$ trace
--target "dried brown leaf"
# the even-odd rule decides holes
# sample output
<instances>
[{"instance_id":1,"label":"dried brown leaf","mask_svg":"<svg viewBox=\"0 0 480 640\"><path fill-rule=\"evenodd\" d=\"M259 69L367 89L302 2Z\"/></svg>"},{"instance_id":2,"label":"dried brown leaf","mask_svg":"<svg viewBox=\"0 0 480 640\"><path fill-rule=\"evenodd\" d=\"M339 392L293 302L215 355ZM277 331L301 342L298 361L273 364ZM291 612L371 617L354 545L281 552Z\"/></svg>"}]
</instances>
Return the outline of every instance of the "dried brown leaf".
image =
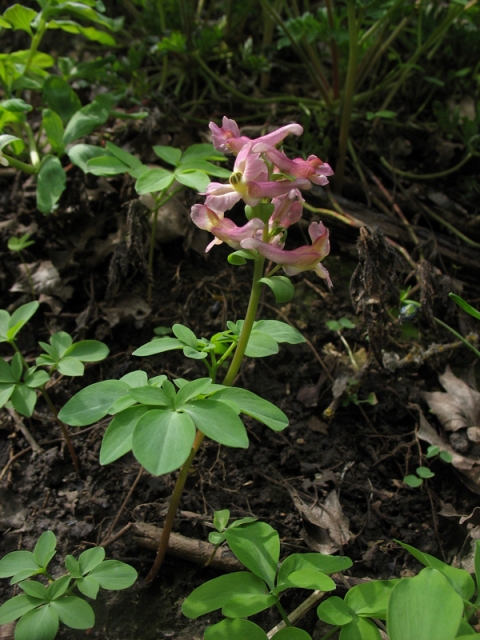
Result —
<instances>
[{"instance_id":1,"label":"dried brown leaf","mask_svg":"<svg viewBox=\"0 0 480 640\"><path fill-rule=\"evenodd\" d=\"M458 431L459 429L480 426L480 393L471 387L452 373L451 368L447 367L444 374L439 376L440 382L447 392L426 392L422 395L426 400L432 412L436 415L445 429L449 431Z\"/></svg>"}]
</instances>

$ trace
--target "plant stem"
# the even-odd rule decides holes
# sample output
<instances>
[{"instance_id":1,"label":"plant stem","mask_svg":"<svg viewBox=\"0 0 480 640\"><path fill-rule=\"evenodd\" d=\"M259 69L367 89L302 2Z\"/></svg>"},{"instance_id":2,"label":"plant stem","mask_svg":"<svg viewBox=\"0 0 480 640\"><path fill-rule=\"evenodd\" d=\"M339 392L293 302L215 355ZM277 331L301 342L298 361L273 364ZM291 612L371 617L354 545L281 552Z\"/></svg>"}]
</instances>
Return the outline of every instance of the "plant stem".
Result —
<instances>
[{"instance_id":1,"label":"plant stem","mask_svg":"<svg viewBox=\"0 0 480 640\"><path fill-rule=\"evenodd\" d=\"M41 388L40 390L49 408L56 420L60 427L71 456L73 465L76 473L80 477L80 467L78 457L76 453L72 442L70 436L67 426L58 418L58 412L50 396L45 388Z\"/></svg>"},{"instance_id":2,"label":"plant stem","mask_svg":"<svg viewBox=\"0 0 480 640\"><path fill-rule=\"evenodd\" d=\"M354 0L348 0L347 5L349 40L349 54L348 67L342 106L339 143L338 159L336 167L336 172L334 181L335 191L340 194L343 184L347 149L355 88L356 74L358 63L358 26Z\"/></svg>"},{"instance_id":3,"label":"plant stem","mask_svg":"<svg viewBox=\"0 0 480 640\"><path fill-rule=\"evenodd\" d=\"M278 599L276 603L275 601L275 605L279 612L284 622L286 627L292 627L292 625L285 610Z\"/></svg>"},{"instance_id":4,"label":"plant stem","mask_svg":"<svg viewBox=\"0 0 480 640\"><path fill-rule=\"evenodd\" d=\"M198 450L205 436L202 432L198 430L189 456L182 466L176 481L165 520L159 545L154 563L145 579L147 584L151 584L157 575L162 564L168 548L168 544L174 521L186 481L192 464ZM262 286L259 280L262 276L265 259L260 255L255 262L252 288L245 320L235 353L223 382L224 386L232 386L241 364L248 342L258 308Z\"/></svg>"},{"instance_id":5,"label":"plant stem","mask_svg":"<svg viewBox=\"0 0 480 640\"><path fill-rule=\"evenodd\" d=\"M34 175L36 172L36 170L33 166L16 159L7 154L2 151L2 155L8 162L9 166L20 170L30 175Z\"/></svg>"}]
</instances>

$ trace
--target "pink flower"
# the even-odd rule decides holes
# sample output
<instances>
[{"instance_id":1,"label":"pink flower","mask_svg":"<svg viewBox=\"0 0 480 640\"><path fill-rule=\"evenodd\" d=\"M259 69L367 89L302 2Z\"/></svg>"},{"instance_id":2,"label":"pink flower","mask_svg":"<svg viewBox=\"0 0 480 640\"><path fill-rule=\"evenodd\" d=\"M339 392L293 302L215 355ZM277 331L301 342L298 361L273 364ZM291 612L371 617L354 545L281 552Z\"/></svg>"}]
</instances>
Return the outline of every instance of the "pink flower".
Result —
<instances>
[{"instance_id":1,"label":"pink flower","mask_svg":"<svg viewBox=\"0 0 480 640\"><path fill-rule=\"evenodd\" d=\"M244 146L253 140L245 136L241 136L239 128L236 122L224 116L222 122L222 128L218 127L213 121L208 125L212 133L213 143L216 150L226 153L231 153L238 154ZM303 129L298 123L291 123L253 141L257 143L260 142L273 147L283 141L285 137L291 133L295 135L302 135Z\"/></svg>"},{"instance_id":2,"label":"pink flower","mask_svg":"<svg viewBox=\"0 0 480 640\"><path fill-rule=\"evenodd\" d=\"M215 245L225 242L234 249L240 249L242 240L253 237L257 231L263 229L264 224L259 218L254 218L240 228L232 220L223 217L223 213L219 215L204 205L197 204L192 207L191 213L191 217L195 225L201 229L207 230L213 234L216 238L206 247L206 253Z\"/></svg>"},{"instance_id":3,"label":"pink flower","mask_svg":"<svg viewBox=\"0 0 480 640\"><path fill-rule=\"evenodd\" d=\"M286 229L293 224L294 224L302 217L303 204L304 200L299 190L297 189L291 189L289 192L281 196L272 199L272 203L275 207L274 211L270 219L270 230L280 227Z\"/></svg>"},{"instance_id":4,"label":"pink flower","mask_svg":"<svg viewBox=\"0 0 480 640\"><path fill-rule=\"evenodd\" d=\"M300 177L294 181L286 180L268 181L268 169L265 163L261 158L259 153L253 153L251 148L253 144L249 143L242 147L236 159L233 172L229 180L229 184L225 184L213 182L209 184L205 193L207 197L205 205L215 213L222 213L231 208L242 199L247 205L256 206L263 198L275 198L286 194L293 189L300 188L308 189L311 185L309 180Z\"/></svg>"},{"instance_id":5,"label":"pink flower","mask_svg":"<svg viewBox=\"0 0 480 640\"><path fill-rule=\"evenodd\" d=\"M257 238L252 237L241 241L241 247L245 249L252 249L257 251L266 258L282 266L287 275L294 275L304 271L311 270L315 271L319 277L326 279L328 286L333 286L328 271L320 263L328 254L330 250L328 231L320 221L320 223L312 222L308 230L312 243L311 247L306 245L290 251L282 249L281 247L266 243Z\"/></svg>"},{"instance_id":6,"label":"pink flower","mask_svg":"<svg viewBox=\"0 0 480 640\"><path fill-rule=\"evenodd\" d=\"M278 168L281 172L289 174L297 178L305 178L316 184L323 186L328 184L327 176L332 176L334 172L331 167L316 156L312 155L306 160L299 158L291 160L285 155L285 153L263 143L256 143L251 147L255 153L264 153L268 160Z\"/></svg>"}]
</instances>

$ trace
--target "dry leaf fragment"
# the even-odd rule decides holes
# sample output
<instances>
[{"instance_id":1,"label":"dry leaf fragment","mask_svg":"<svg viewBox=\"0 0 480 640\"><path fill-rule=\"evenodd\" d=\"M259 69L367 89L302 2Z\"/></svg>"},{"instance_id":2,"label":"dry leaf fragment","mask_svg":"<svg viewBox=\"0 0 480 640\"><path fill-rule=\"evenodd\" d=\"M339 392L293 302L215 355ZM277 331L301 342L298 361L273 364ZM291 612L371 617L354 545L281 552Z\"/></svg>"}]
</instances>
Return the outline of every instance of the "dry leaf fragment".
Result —
<instances>
[{"instance_id":1,"label":"dry leaf fragment","mask_svg":"<svg viewBox=\"0 0 480 640\"><path fill-rule=\"evenodd\" d=\"M308 506L293 488L287 487L295 507L303 517L305 526L304 539L308 546L319 553L331 554L337 551L353 537L349 529L349 521L343 512L336 490L332 490L327 496L323 505L315 504Z\"/></svg>"},{"instance_id":2,"label":"dry leaf fragment","mask_svg":"<svg viewBox=\"0 0 480 640\"><path fill-rule=\"evenodd\" d=\"M480 393L471 387L462 380L454 375L450 368L451 367L447 367L444 374L439 376L439 381L447 392L426 392L422 395L426 400L432 412L436 415L445 429L449 431L458 431L459 429L480 426Z\"/></svg>"}]
</instances>

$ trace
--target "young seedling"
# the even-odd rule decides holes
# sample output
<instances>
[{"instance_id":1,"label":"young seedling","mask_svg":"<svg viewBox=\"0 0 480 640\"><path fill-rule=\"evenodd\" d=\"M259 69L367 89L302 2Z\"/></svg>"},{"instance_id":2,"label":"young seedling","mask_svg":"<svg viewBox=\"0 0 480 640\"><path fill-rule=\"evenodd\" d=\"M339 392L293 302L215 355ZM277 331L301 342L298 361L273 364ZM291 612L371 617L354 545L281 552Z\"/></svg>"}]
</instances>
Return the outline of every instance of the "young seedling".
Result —
<instances>
[{"instance_id":1,"label":"young seedling","mask_svg":"<svg viewBox=\"0 0 480 640\"><path fill-rule=\"evenodd\" d=\"M416 475L410 474L404 477L403 482L412 488L416 488L422 485L424 480L429 479L435 476L435 474L430 468L423 466L416 467ZM452 454L446 451L440 449L440 447L435 445L430 445L427 450L426 458L432 458L437 456L446 463L452 463Z\"/></svg>"},{"instance_id":2,"label":"young seedling","mask_svg":"<svg viewBox=\"0 0 480 640\"><path fill-rule=\"evenodd\" d=\"M56 579L48 572L48 566L56 552L56 537L52 531L46 531L40 537L33 551L15 551L8 554L0 560L0 578L11 578L10 584L17 585L24 593L13 597L0 605L0 625L17 620L14 636L15 640L32 640L37 637L46 640L53 640L57 634L60 622L74 629L89 629L94 626L95 616L92 607L83 597L96 599L99 589L112 590L123 590L133 585L137 578L137 571L127 564L114 560L105 560L105 550L101 547L90 548L79 555L78 560L71 555L67 556L65 560L66 573ZM79 591L81 595L74 595L75 590ZM43 578L43 581L31 578Z\"/></svg>"},{"instance_id":3,"label":"young seedling","mask_svg":"<svg viewBox=\"0 0 480 640\"><path fill-rule=\"evenodd\" d=\"M182 604L182 612L190 619L221 609L226 619L206 629L205 640L243 640L247 637L262 640L266 640L267 636L259 626L246 619L273 606L277 609L287 628L272 636L280 640L311 639L310 634L293 627L280 601L281 594L288 589L297 588L327 592L336 589L335 584L329 575L349 568L353 564L349 558L324 555L315 553L295 554L288 557L279 565L280 555L280 539L278 533L265 522L236 522L226 528L228 518L227 511L215 513L218 526L223 527L221 534L234 554L248 570L218 577L205 583L193 591Z\"/></svg>"},{"instance_id":4,"label":"young seedling","mask_svg":"<svg viewBox=\"0 0 480 640\"><path fill-rule=\"evenodd\" d=\"M49 343L39 342L44 352L37 358L35 366L29 366L18 347L16 341L16 336L38 309L39 303L35 301L21 306L11 315L5 310L0 310L0 342L8 342L15 352L9 364L4 358L0 358L0 408L6 405L11 406L24 417L32 417L37 401L37 392L40 391L60 427L71 456L77 475L80 471L78 459L66 425L58 417L58 412L47 390L46 386L55 371L67 376L82 376L84 372L84 362L97 362L107 357L109 350L104 343L94 340L87 340L75 343L69 334L61 332L52 335Z\"/></svg>"}]
</instances>

